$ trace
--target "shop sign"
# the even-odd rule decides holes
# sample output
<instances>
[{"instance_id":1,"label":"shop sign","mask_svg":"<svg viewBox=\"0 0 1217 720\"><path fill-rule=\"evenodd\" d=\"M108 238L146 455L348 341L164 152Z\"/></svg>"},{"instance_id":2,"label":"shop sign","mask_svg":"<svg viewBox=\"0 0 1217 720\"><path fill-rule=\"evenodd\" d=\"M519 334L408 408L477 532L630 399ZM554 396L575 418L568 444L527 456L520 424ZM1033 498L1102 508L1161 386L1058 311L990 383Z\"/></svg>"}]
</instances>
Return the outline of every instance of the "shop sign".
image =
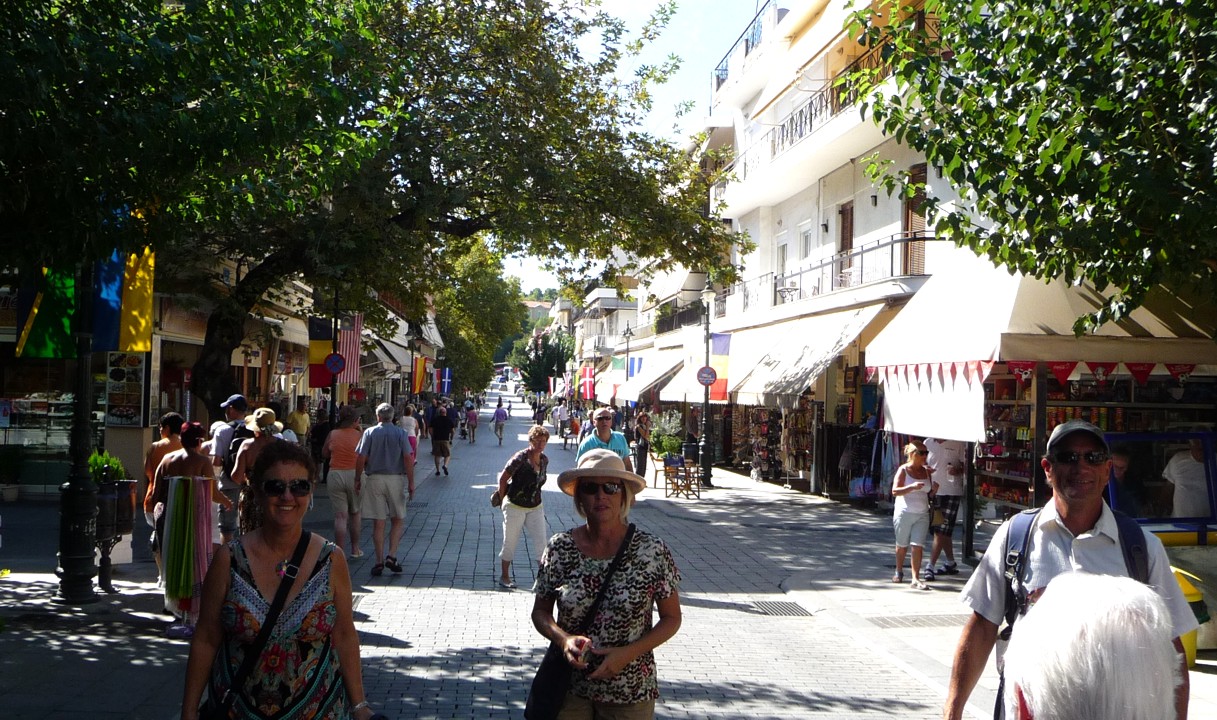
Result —
<instances>
[{"instance_id":1,"label":"shop sign","mask_svg":"<svg viewBox=\"0 0 1217 720\"><path fill-rule=\"evenodd\" d=\"M107 356L106 374L107 378L106 407L105 424L109 427L142 427L146 425L144 411L147 374L144 353L131 353L109 352Z\"/></svg>"},{"instance_id":2,"label":"shop sign","mask_svg":"<svg viewBox=\"0 0 1217 720\"><path fill-rule=\"evenodd\" d=\"M1138 385L1145 385L1148 381L1153 370L1156 367L1156 363L1142 362L1126 363L1124 365Z\"/></svg>"},{"instance_id":3,"label":"shop sign","mask_svg":"<svg viewBox=\"0 0 1217 720\"><path fill-rule=\"evenodd\" d=\"M1059 361L1049 363L1049 368L1053 375L1061 385L1066 385L1070 376L1078 364L1076 361L1068 362Z\"/></svg>"}]
</instances>

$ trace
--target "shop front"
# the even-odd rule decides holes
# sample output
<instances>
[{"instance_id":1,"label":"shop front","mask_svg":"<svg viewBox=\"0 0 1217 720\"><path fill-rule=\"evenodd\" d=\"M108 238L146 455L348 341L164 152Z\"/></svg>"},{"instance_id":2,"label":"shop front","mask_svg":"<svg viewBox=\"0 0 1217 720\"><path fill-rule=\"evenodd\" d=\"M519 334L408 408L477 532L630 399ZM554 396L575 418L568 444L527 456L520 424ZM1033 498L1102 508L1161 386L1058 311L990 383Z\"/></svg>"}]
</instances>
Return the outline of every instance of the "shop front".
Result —
<instances>
[{"instance_id":1,"label":"shop front","mask_svg":"<svg viewBox=\"0 0 1217 720\"><path fill-rule=\"evenodd\" d=\"M867 372L882 384L884 428L890 432L971 442L973 462L969 482L981 513L1000 519L1024 508L1041 506L1051 497L1039 462L1053 427L1069 419L1084 419L1104 429L1124 468L1132 467L1136 487L1123 504L1141 518L1192 529L1212 523L1217 514L1214 504L1212 430L1217 419L1217 313L1159 287L1149 293L1144 305L1129 316L1078 338L1072 331L1075 319L1100 307L1104 296L1088 284L1072 286L1060 280L1046 282L1007 273L978 259L953 272L933 276L867 349ZM1187 510L1173 506L1180 487L1168 479L1170 462L1189 449L1196 440L1202 500ZM1113 505L1120 506L1118 481L1109 485ZM927 339L926 318L935 318Z\"/></svg>"}]
</instances>

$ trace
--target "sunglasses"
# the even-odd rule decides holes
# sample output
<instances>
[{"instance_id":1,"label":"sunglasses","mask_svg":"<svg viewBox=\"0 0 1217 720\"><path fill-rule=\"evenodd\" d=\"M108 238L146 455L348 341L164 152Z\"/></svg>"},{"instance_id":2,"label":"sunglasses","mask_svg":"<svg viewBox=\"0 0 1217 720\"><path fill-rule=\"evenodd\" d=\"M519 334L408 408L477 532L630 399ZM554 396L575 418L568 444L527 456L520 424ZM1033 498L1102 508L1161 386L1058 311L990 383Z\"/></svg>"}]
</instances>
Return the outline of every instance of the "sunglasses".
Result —
<instances>
[{"instance_id":1,"label":"sunglasses","mask_svg":"<svg viewBox=\"0 0 1217 720\"><path fill-rule=\"evenodd\" d=\"M289 490L294 497L304 497L310 494L312 490L312 483L307 479L286 480L280 479L268 479L263 481L261 486L264 493L269 497L277 497L282 495L285 490Z\"/></svg>"},{"instance_id":2,"label":"sunglasses","mask_svg":"<svg viewBox=\"0 0 1217 720\"><path fill-rule=\"evenodd\" d=\"M611 422L613 418L610 416L601 416L594 419L598 422Z\"/></svg>"},{"instance_id":3,"label":"sunglasses","mask_svg":"<svg viewBox=\"0 0 1217 720\"><path fill-rule=\"evenodd\" d=\"M928 450L913 450L912 454L920 456L923 456L928 455Z\"/></svg>"},{"instance_id":4,"label":"sunglasses","mask_svg":"<svg viewBox=\"0 0 1217 720\"><path fill-rule=\"evenodd\" d=\"M1100 465L1110 459L1110 454L1104 451L1089 451L1084 453L1080 453L1072 451L1058 451L1049 457L1055 464L1068 465L1074 465L1078 464L1079 460L1084 460L1088 465L1095 466Z\"/></svg>"},{"instance_id":5,"label":"sunglasses","mask_svg":"<svg viewBox=\"0 0 1217 720\"><path fill-rule=\"evenodd\" d=\"M622 488L621 483L598 483L597 482L580 482L578 485L578 492L583 495L594 496L598 490L602 489L606 495L611 496L618 494Z\"/></svg>"}]
</instances>

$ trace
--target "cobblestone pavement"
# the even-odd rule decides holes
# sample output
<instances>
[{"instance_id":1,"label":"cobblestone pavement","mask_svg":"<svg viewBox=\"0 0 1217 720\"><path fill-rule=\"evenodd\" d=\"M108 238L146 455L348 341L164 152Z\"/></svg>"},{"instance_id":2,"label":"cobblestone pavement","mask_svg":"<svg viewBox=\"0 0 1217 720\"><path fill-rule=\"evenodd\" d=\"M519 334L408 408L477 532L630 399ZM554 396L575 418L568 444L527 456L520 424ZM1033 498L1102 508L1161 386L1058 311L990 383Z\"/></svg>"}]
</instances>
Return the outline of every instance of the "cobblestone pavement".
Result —
<instances>
[{"instance_id":1,"label":"cobblestone pavement","mask_svg":"<svg viewBox=\"0 0 1217 720\"><path fill-rule=\"evenodd\" d=\"M665 499L662 489L651 488L641 495L630 520L666 539L682 573L683 627L657 654L662 697L656 711L659 718L939 718L951 654L966 614L956 595L967 575L941 579L928 594L891 584L891 521L881 514L763 484L716 469L714 488L697 500ZM474 445L457 441L448 476L434 475L427 440L421 441L418 481L399 555L405 571L372 579L370 523L364 522L363 559L351 561L365 680L370 700L391 718L518 718L544 644L529 621L537 549L522 538L513 565L520 590L504 590L496 585L503 520L487 501L507 456L525 445L526 419L514 418L502 448L489 431ZM0 642L0 713L5 718L174 718L187 648L184 642L165 639L151 562L121 565L120 594L84 608L61 608L48 602L57 581L52 573L55 537L50 532L42 552L0 558L17 572L0 583L0 616L9 622ZM551 465L544 506L551 533L581 524L569 498L555 489L557 471L573 466L574 451L550 441ZM1193 717L1214 717L1213 664L1193 674ZM973 697L972 717L990 717L995 677L991 666ZM329 506L323 488L306 525L329 536Z\"/></svg>"}]
</instances>

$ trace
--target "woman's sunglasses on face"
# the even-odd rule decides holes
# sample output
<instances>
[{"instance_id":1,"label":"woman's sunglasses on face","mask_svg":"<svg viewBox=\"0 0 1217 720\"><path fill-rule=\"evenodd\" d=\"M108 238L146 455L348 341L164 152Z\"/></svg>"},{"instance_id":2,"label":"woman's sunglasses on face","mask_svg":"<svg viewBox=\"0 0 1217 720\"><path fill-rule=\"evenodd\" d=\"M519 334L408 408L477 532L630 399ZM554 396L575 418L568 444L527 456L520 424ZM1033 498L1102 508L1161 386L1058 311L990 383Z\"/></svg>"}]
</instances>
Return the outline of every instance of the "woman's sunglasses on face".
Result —
<instances>
[{"instance_id":1,"label":"woman's sunglasses on face","mask_svg":"<svg viewBox=\"0 0 1217 720\"><path fill-rule=\"evenodd\" d=\"M269 497L277 497L282 495L288 489L294 497L304 497L310 494L312 490L311 482L307 479L296 479L292 480L274 479L268 479L263 481L261 486L264 493Z\"/></svg>"},{"instance_id":2,"label":"woman's sunglasses on face","mask_svg":"<svg viewBox=\"0 0 1217 720\"><path fill-rule=\"evenodd\" d=\"M611 496L618 494L622 488L621 483L599 483L587 481L578 483L578 492L583 495L594 496L601 488L606 495Z\"/></svg>"}]
</instances>

